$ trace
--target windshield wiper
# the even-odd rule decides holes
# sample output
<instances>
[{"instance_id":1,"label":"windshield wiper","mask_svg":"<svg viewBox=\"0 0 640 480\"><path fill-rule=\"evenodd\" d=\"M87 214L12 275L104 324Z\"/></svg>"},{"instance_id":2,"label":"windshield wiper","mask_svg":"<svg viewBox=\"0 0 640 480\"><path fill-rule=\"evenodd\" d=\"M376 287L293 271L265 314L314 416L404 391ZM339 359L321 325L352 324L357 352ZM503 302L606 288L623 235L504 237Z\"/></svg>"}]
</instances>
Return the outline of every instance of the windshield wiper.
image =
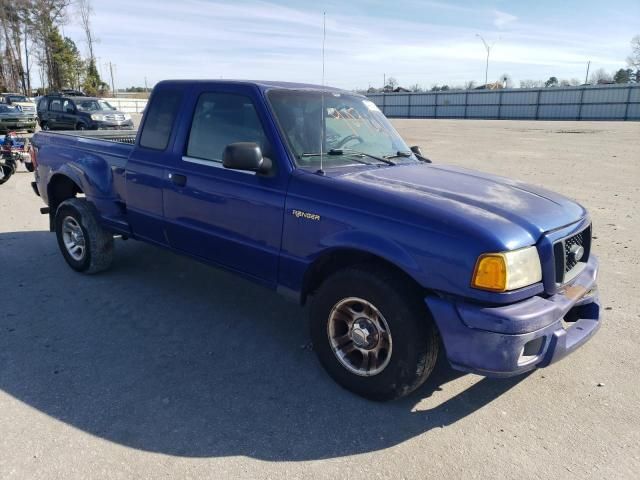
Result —
<instances>
[{"instance_id":1,"label":"windshield wiper","mask_svg":"<svg viewBox=\"0 0 640 480\"><path fill-rule=\"evenodd\" d=\"M383 157L379 157L374 155L359 151L350 149L331 149L325 154L330 156L335 155L357 155L370 158L382 163L393 166L398 165L390 159ZM320 156L320 153L304 153L299 156L300 158L314 156ZM367 165L374 165L371 163L360 160L354 159L354 160Z\"/></svg>"},{"instance_id":2,"label":"windshield wiper","mask_svg":"<svg viewBox=\"0 0 640 480\"><path fill-rule=\"evenodd\" d=\"M365 156L367 157L392 166L398 165L394 162L390 160L386 157L379 157L374 155L359 151L350 149L341 149L339 150L343 152L349 154Z\"/></svg>"},{"instance_id":3,"label":"windshield wiper","mask_svg":"<svg viewBox=\"0 0 640 480\"><path fill-rule=\"evenodd\" d=\"M388 159L401 158L407 158L411 157L412 153L412 152L399 151L394 155L387 155L382 158Z\"/></svg>"},{"instance_id":4,"label":"windshield wiper","mask_svg":"<svg viewBox=\"0 0 640 480\"><path fill-rule=\"evenodd\" d=\"M333 156L343 155L344 151L340 149L332 149L327 152L322 153L324 154L318 153L303 153L298 157L300 158L318 156L324 155ZM367 162L360 159L352 159L355 161L362 164L367 165L374 165L373 163Z\"/></svg>"}]
</instances>

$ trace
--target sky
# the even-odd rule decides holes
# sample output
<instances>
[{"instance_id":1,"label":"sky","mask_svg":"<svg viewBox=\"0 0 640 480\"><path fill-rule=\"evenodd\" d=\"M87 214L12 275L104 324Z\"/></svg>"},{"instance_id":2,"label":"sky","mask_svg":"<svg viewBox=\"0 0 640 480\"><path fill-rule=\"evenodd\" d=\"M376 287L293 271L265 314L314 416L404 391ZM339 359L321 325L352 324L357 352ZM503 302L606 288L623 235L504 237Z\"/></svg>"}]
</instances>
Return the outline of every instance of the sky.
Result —
<instances>
[{"instance_id":1,"label":"sky","mask_svg":"<svg viewBox=\"0 0 640 480\"><path fill-rule=\"evenodd\" d=\"M414 0L378 1L345 0L317 1L125 0L92 0L94 36L99 40L94 48L103 77L108 77L108 62L113 63L116 88L149 85L166 78L221 78L279 80L322 83L322 21L326 11L325 84L337 87L355 89L382 86L383 78L393 76L404 86L462 85L467 81L484 83L486 51L477 34L482 35L492 46L488 81L495 81L507 72L516 84L523 79L545 80L550 77L584 79L587 61L591 59L591 71L601 68L610 71L625 67L632 37L640 33L640 0L620 0L609 2L600 0L474 1ZM77 14L71 9L62 32L75 41L83 53L88 52Z\"/></svg>"}]
</instances>

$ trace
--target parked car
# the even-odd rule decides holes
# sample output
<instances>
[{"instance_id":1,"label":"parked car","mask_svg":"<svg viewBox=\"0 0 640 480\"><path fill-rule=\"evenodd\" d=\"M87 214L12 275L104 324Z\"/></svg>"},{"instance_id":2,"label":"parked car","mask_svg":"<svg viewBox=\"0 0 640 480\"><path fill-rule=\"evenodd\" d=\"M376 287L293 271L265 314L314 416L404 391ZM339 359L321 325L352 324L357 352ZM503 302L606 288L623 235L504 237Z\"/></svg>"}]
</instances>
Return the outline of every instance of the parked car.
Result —
<instances>
[{"instance_id":1,"label":"parked car","mask_svg":"<svg viewBox=\"0 0 640 480\"><path fill-rule=\"evenodd\" d=\"M29 98L24 95L15 93L2 93L0 96L0 103L16 107L23 112L35 116L36 112L36 104Z\"/></svg>"},{"instance_id":2,"label":"parked car","mask_svg":"<svg viewBox=\"0 0 640 480\"><path fill-rule=\"evenodd\" d=\"M133 130L133 123L130 115L117 110L106 101L98 98L57 95L48 95L40 98L38 105L38 116L40 127L44 130L96 130L100 129L123 130Z\"/></svg>"},{"instance_id":3,"label":"parked car","mask_svg":"<svg viewBox=\"0 0 640 480\"><path fill-rule=\"evenodd\" d=\"M0 103L0 132L7 132L10 130L25 130L32 134L36 128L36 118L35 113L28 113L21 110L16 106Z\"/></svg>"},{"instance_id":4,"label":"parked car","mask_svg":"<svg viewBox=\"0 0 640 480\"><path fill-rule=\"evenodd\" d=\"M598 262L591 250L591 218L583 206L558 194L517 181L452 166L430 163L416 147L410 149L375 104L365 97L337 89L288 83L229 81L163 81L155 87L137 136L107 132L57 134L44 132L34 135L35 191L43 199L64 260L76 271L94 274L111 266L115 235L142 240L234 272L303 303L310 301L311 335L315 351L328 373L342 386L365 397L382 400L404 396L422 384L431 373L440 350L454 368L490 376L511 376L553 363L584 344L602 323L596 283Z\"/></svg>"}]
</instances>

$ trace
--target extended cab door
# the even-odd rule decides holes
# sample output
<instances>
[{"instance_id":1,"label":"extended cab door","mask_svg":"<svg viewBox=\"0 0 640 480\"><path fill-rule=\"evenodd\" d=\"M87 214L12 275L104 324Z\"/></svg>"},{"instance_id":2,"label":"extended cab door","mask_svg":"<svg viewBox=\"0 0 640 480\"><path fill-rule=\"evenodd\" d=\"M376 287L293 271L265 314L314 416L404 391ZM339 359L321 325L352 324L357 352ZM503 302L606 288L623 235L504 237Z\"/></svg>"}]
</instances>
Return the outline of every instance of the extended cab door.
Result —
<instances>
[{"instance_id":1,"label":"extended cab door","mask_svg":"<svg viewBox=\"0 0 640 480\"><path fill-rule=\"evenodd\" d=\"M279 140L274 125L268 118L256 88L248 85L202 84L194 87L189 118L180 126L183 130L176 145L174 162L169 171L171 179L164 196L164 210L168 240L172 247L240 272L269 284L276 284L287 180L289 172L284 161L275 153L283 147L273 148ZM268 174L225 169L222 164L222 157L225 146L238 142L256 142L273 163L273 170Z\"/></svg>"},{"instance_id":2,"label":"extended cab door","mask_svg":"<svg viewBox=\"0 0 640 480\"><path fill-rule=\"evenodd\" d=\"M168 185L168 176L167 167L173 163L174 158L173 149L181 106L185 98L185 86L180 84L168 84L160 83L155 87L142 121L136 145L127 163L126 170L126 203L128 220L134 236L161 245L168 245L165 229L163 206L163 194Z\"/></svg>"}]
</instances>

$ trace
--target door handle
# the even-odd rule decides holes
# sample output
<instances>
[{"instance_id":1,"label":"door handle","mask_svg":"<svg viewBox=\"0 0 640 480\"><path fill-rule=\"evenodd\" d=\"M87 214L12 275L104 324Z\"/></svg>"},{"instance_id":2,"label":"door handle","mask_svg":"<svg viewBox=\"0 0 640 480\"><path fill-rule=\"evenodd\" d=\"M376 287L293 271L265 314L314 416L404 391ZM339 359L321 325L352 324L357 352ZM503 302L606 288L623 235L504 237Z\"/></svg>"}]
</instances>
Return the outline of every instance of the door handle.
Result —
<instances>
[{"instance_id":1,"label":"door handle","mask_svg":"<svg viewBox=\"0 0 640 480\"><path fill-rule=\"evenodd\" d=\"M178 186L183 187L186 185L187 181L187 177L183 175L179 174L169 173L169 178L174 184Z\"/></svg>"}]
</instances>

